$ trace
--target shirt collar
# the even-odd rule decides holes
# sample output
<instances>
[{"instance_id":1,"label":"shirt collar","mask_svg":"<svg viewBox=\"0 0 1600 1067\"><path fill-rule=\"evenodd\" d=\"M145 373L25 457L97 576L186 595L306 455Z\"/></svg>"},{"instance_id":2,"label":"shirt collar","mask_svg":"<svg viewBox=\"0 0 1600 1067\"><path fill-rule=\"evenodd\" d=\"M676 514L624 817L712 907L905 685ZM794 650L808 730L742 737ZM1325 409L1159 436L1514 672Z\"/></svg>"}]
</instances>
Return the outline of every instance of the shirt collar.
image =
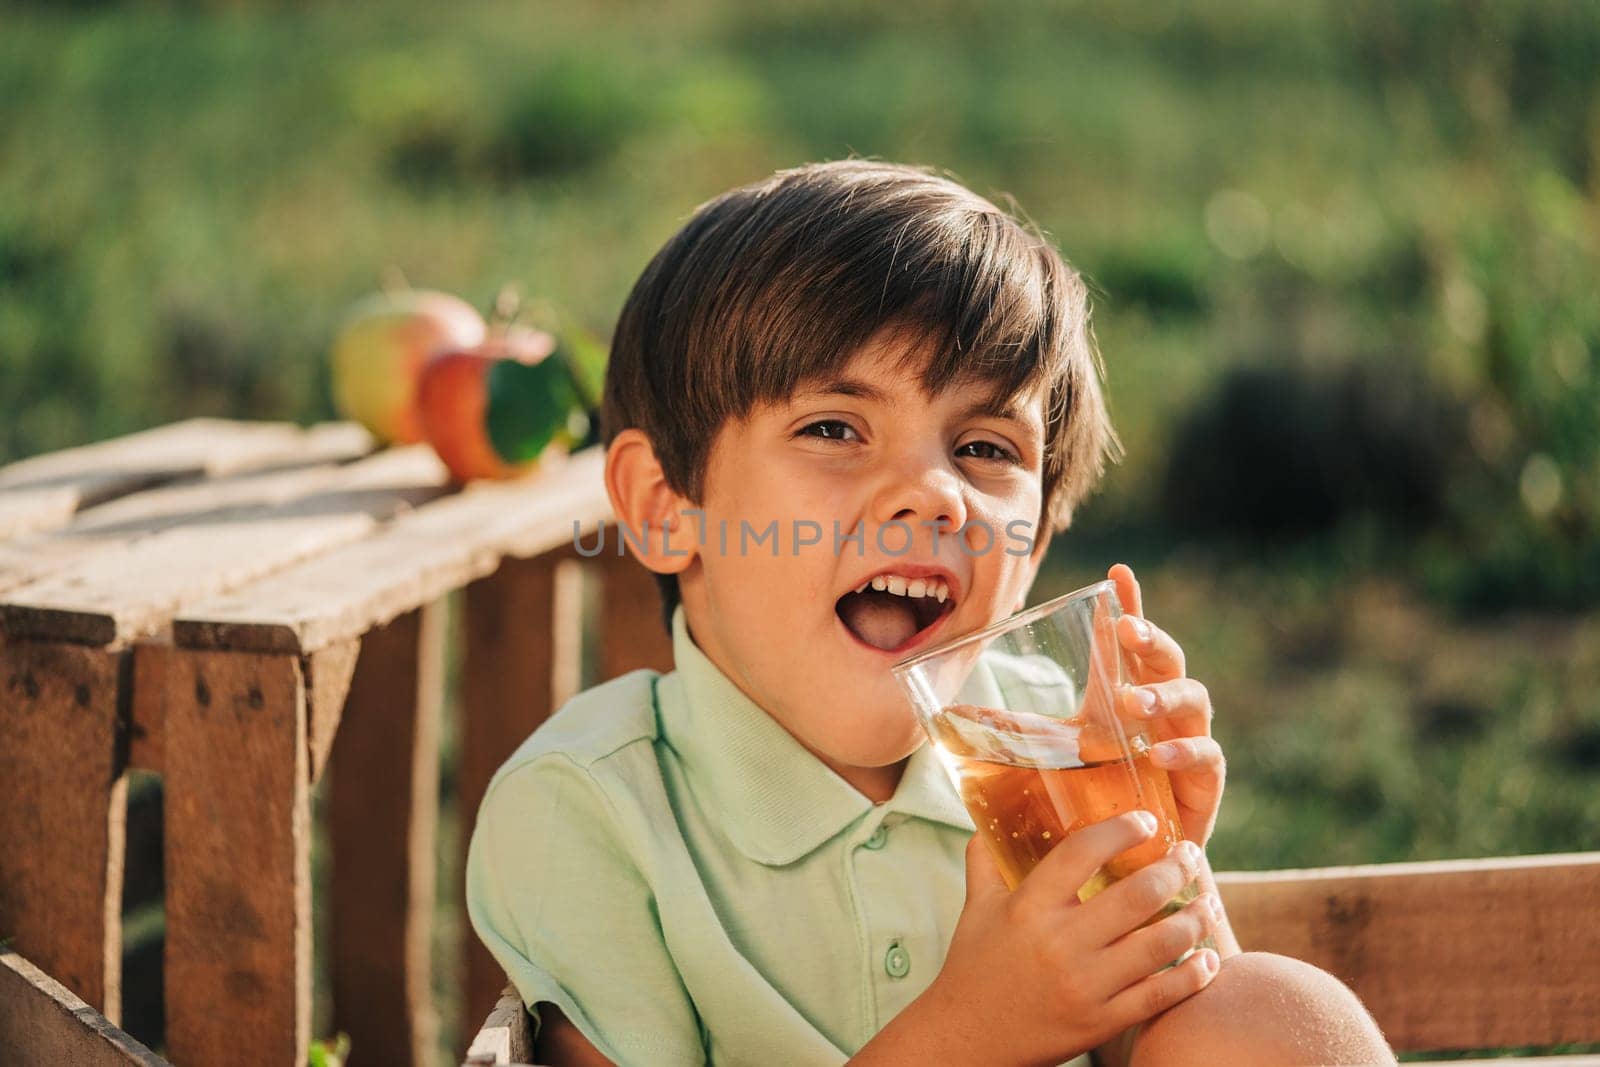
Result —
<instances>
[{"instance_id":1,"label":"shirt collar","mask_svg":"<svg viewBox=\"0 0 1600 1067\"><path fill-rule=\"evenodd\" d=\"M819 760L743 692L693 643L681 604L674 609L672 624L675 670L658 680L656 704L662 735L679 756L694 787L721 820L729 839L750 859L776 867L793 863L827 842L874 808L874 804ZM881 808L935 821L970 831L974 828L931 744L925 741L911 757L895 793Z\"/></svg>"}]
</instances>

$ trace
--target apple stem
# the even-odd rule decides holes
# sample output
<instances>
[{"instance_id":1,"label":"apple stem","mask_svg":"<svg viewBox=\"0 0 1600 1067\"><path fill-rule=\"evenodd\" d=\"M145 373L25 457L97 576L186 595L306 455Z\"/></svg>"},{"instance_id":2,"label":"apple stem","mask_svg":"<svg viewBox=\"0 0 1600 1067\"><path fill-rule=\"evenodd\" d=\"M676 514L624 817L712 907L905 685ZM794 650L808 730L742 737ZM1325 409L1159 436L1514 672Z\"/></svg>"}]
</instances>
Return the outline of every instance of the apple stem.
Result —
<instances>
[{"instance_id":1,"label":"apple stem","mask_svg":"<svg viewBox=\"0 0 1600 1067\"><path fill-rule=\"evenodd\" d=\"M518 285L514 282L507 282L500 289L494 301L491 317L491 326L497 329L503 329L510 326L521 312L523 304Z\"/></svg>"}]
</instances>

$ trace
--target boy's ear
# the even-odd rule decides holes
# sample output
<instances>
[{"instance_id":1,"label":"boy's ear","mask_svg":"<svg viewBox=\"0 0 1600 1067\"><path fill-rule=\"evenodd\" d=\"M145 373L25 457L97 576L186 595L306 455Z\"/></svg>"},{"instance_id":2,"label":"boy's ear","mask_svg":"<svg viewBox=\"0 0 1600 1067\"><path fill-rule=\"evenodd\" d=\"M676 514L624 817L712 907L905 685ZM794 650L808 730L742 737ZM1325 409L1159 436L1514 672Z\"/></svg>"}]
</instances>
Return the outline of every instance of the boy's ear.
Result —
<instances>
[{"instance_id":1,"label":"boy's ear","mask_svg":"<svg viewBox=\"0 0 1600 1067\"><path fill-rule=\"evenodd\" d=\"M639 428L629 428L616 435L607 450L605 464L605 484L617 522L625 528L612 531L613 536L624 539L635 556L650 570L659 574L677 574L686 569L695 557L700 531L695 518L683 512L693 504L671 488L648 436Z\"/></svg>"}]
</instances>

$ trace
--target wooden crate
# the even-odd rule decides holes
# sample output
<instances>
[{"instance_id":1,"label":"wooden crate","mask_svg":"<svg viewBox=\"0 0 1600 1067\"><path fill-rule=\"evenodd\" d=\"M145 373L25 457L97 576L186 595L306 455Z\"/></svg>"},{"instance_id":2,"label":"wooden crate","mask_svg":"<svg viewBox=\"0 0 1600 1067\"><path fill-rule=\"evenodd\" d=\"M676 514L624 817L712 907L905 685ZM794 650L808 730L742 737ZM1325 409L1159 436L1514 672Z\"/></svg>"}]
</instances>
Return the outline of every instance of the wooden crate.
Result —
<instances>
[{"instance_id":1,"label":"wooden crate","mask_svg":"<svg viewBox=\"0 0 1600 1067\"><path fill-rule=\"evenodd\" d=\"M373 452L370 437L349 423L315 427L195 420L0 468L0 845L0 929L31 959L115 1023L120 1017L126 772L138 767L162 774L166 924L164 954L167 1055L179 1065L226 1061L248 1048L251 1062L304 1064L311 1030L310 790L331 762L328 803L334 865L330 907L335 1023L369 1061L403 1065L431 1059L435 1037L428 946L432 918L440 698L446 654L443 597L464 589L461 810L473 813L493 770L577 683L581 608L573 571L581 562L602 585L601 676L670 663L670 639L655 619L653 582L629 559L576 560L571 538L609 516L596 449L515 482L456 487L425 445ZM467 938L468 1009L475 1018L491 1006L503 979L484 950Z\"/></svg>"},{"instance_id":2,"label":"wooden crate","mask_svg":"<svg viewBox=\"0 0 1600 1067\"><path fill-rule=\"evenodd\" d=\"M0 950L0 1062L14 1067L170 1067L168 1062L116 1027L109 1020L33 964L13 951Z\"/></svg>"}]
</instances>

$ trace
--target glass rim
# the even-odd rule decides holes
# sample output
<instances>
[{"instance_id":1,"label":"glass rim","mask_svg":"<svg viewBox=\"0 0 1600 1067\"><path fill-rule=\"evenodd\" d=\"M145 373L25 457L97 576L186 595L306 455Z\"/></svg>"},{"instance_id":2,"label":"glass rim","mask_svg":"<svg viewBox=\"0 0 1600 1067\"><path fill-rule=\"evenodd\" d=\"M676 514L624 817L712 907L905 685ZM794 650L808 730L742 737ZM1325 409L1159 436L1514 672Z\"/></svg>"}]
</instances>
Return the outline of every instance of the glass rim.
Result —
<instances>
[{"instance_id":1,"label":"glass rim","mask_svg":"<svg viewBox=\"0 0 1600 1067\"><path fill-rule=\"evenodd\" d=\"M923 650L891 665L890 670L898 675L902 675L926 661L976 641L987 639L1029 623L1060 608L1065 602L1110 590L1115 593L1115 581L1104 579L1043 602L990 624L980 629Z\"/></svg>"}]
</instances>

